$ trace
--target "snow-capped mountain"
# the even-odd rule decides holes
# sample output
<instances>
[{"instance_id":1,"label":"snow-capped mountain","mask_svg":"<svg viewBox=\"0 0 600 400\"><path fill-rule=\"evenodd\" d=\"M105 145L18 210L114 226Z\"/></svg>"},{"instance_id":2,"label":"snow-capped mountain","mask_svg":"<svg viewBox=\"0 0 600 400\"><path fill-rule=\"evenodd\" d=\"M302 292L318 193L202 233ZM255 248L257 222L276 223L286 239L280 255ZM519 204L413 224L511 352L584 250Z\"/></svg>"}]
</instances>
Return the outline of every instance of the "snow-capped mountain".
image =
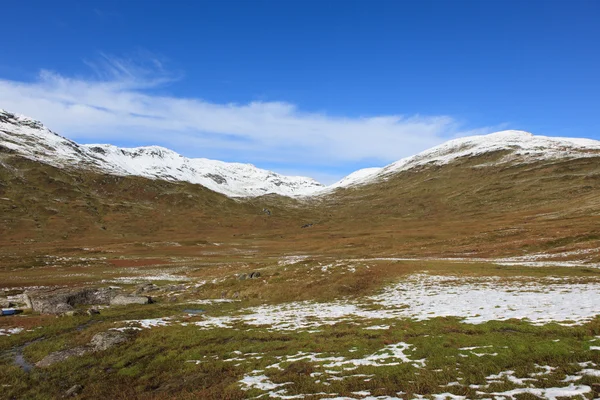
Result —
<instances>
[{"instance_id":1,"label":"snow-capped mountain","mask_svg":"<svg viewBox=\"0 0 600 400\"><path fill-rule=\"evenodd\" d=\"M258 168L250 164L230 163L200 158L187 158L171 150L156 146L133 148L121 148L110 145L80 145L53 132L39 122L26 117L0 110L0 145L15 151L28 158L59 167L70 167L89 168L116 175L133 175L173 181L185 181L201 185L231 197L257 196L272 193L288 196L308 195L324 186L310 177L286 176Z\"/></svg>"},{"instance_id":2,"label":"snow-capped mountain","mask_svg":"<svg viewBox=\"0 0 600 400\"><path fill-rule=\"evenodd\" d=\"M330 186L321 189L318 193L325 193L337 188L354 186L372 183L382 179L387 179L390 175L400 172L427 165L444 165L464 157L472 157L500 151L507 152L504 156L492 164L488 163L480 166L500 165L512 162L527 163L544 160L591 157L600 155L600 141L580 138L566 138L538 136L524 131L508 130L485 135L465 137L451 140L413 156L402 159L382 168L368 168L357 171Z\"/></svg>"},{"instance_id":3,"label":"snow-capped mountain","mask_svg":"<svg viewBox=\"0 0 600 400\"><path fill-rule=\"evenodd\" d=\"M480 166L499 165L512 162L527 163L543 160L600 156L600 141L585 139L537 136L524 131L508 130L485 135L460 138L452 140L413 156L402 159L382 168L367 168L356 171L330 186L325 186L308 177L286 176L258 168L250 164L231 163L201 158L187 158L171 150L157 146L122 148L106 144L80 145L53 132L39 122L29 118L0 110L0 146L10 149L28 158L59 167L89 168L116 175L132 175L174 181L185 181L201 185L231 197L251 197L272 193L288 196L310 196L327 194L337 189L372 183L387 179L396 173L428 165L444 165L465 157L473 157L502 150L503 156L498 160Z\"/></svg>"}]
</instances>

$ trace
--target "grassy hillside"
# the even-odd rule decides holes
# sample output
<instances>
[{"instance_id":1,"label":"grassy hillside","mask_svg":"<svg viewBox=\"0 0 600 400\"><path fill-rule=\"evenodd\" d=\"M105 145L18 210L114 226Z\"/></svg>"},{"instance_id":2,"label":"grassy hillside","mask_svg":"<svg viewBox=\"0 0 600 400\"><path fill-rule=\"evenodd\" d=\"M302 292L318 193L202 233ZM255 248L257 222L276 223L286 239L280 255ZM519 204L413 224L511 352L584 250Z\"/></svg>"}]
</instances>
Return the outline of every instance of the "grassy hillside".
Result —
<instances>
[{"instance_id":1,"label":"grassy hillside","mask_svg":"<svg viewBox=\"0 0 600 400\"><path fill-rule=\"evenodd\" d=\"M500 153L462 159L446 166L428 166L391 175L382 181L338 191L329 195L303 200L297 200L274 195L251 199L231 199L197 185L154 180L137 177L120 177L79 170L62 170L4 153L0 159L0 245L31 249L48 247L59 248L161 241L181 242L181 252L202 241L232 243L239 247L259 248L267 254L300 253L364 256L402 255L407 256L483 256L516 255L526 252L597 247L600 242L600 159L596 157L509 165L493 165Z\"/></svg>"}]
</instances>

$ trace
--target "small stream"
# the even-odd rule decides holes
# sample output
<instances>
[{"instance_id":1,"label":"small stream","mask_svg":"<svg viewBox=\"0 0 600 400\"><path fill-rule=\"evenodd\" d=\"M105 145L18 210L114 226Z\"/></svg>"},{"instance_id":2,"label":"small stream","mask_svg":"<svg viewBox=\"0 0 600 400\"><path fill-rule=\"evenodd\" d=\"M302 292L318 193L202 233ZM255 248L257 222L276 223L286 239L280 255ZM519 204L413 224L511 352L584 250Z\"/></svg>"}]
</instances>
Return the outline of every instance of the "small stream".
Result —
<instances>
[{"instance_id":1,"label":"small stream","mask_svg":"<svg viewBox=\"0 0 600 400\"><path fill-rule=\"evenodd\" d=\"M0 354L0 358L7 358L12 359L13 363L21 368L24 372L29 373L35 368L35 365L27 361L23 354L24 348L30 345L46 339L46 337L41 337L36 339L19 346L16 346ZM99 322L95 320L90 320L85 323L76 327L76 331L81 331L87 327L94 323Z\"/></svg>"},{"instance_id":2,"label":"small stream","mask_svg":"<svg viewBox=\"0 0 600 400\"><path fill-rule=\"evenodd\" d=\"M24 372L29 373L33 370L35 366L31 363L26 360L23 354L24 348L31 344L41 341L45 339L45 337L40 337L40 338L27 342L22 345L13 347L12 349L8 350L1 354L0 353L0 357L12 359L13 363L21 368Z\"/></svg>"},{"instance_id":3,"label":"small stream","mask_svg":"<svg viewBox=\"0 0 600 400\"><path fill-rule=\"evenodd\" d=\"M30 373L31 371L34 367L34 365L28 362L25 358L23 354L23 349L26 345L18 347L14 351L14 360L13 358L14 363L23 369L25 373Z\"/></svg>"}]
</instances>

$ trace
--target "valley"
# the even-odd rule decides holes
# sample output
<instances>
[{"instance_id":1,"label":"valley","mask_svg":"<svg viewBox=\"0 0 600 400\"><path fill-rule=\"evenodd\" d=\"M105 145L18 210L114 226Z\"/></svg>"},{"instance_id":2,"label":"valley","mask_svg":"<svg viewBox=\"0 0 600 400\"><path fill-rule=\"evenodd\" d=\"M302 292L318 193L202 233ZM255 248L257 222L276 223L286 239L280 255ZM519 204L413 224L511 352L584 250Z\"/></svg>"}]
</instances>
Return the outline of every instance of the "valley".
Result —
<instances>
[{"instance_id":1,"label":"valley","mask_svg":"<svg viewBox=\"0 0 600 400\"><path fill-rule=\"evenodd\" d=\"M600 390L600 147L596 141L544 138L517 131L459 139L383 168L362 172L327 188L308 178L277 177L282 184L260 184L270 172L252 172L248 182L219 191L168 173L174 155L156 148L154 155L131 148L119 156L153 161L140 169L117 168L90 148L58 138L39 123L4 112L0 150L0 299L17 304L21 314L0 317L0 398L58 398L62 397L132 399L247 399L460 399L597 398ZM22 306L24 294L34 301L60 295L69 295L61 312L42 312ZM219 164L225 170L201 172L231 181L238 170ZM81 291L109 293L94 304L79 299ZM116 305L118 295L132 302ZM254 190L241 197L240 187ZM193 160L181 163L200 168ZM148 304L133 303L142 297Z\"/></svg>"}]
</instances>

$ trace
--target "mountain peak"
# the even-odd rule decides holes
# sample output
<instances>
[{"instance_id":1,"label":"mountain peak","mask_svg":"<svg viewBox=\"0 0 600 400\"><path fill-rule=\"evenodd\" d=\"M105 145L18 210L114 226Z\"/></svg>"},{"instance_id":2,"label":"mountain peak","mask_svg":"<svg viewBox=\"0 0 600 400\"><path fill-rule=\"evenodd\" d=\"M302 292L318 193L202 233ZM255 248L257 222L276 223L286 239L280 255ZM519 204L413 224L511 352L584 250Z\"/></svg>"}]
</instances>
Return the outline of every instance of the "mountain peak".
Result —
<instances>
[{"instance_id":1,"label":"mountain peak","mask_svg":"<svg viewBox=\"0 0 600 400\"><path fill-rule=\"evenodd\" d=\"M42 130L47 128L39 121L20 114L12 113L7 111L3 109L0 109L0 122L7 123L19 126L26 126L32 129Z\"/></svg>"}]
</instances>

